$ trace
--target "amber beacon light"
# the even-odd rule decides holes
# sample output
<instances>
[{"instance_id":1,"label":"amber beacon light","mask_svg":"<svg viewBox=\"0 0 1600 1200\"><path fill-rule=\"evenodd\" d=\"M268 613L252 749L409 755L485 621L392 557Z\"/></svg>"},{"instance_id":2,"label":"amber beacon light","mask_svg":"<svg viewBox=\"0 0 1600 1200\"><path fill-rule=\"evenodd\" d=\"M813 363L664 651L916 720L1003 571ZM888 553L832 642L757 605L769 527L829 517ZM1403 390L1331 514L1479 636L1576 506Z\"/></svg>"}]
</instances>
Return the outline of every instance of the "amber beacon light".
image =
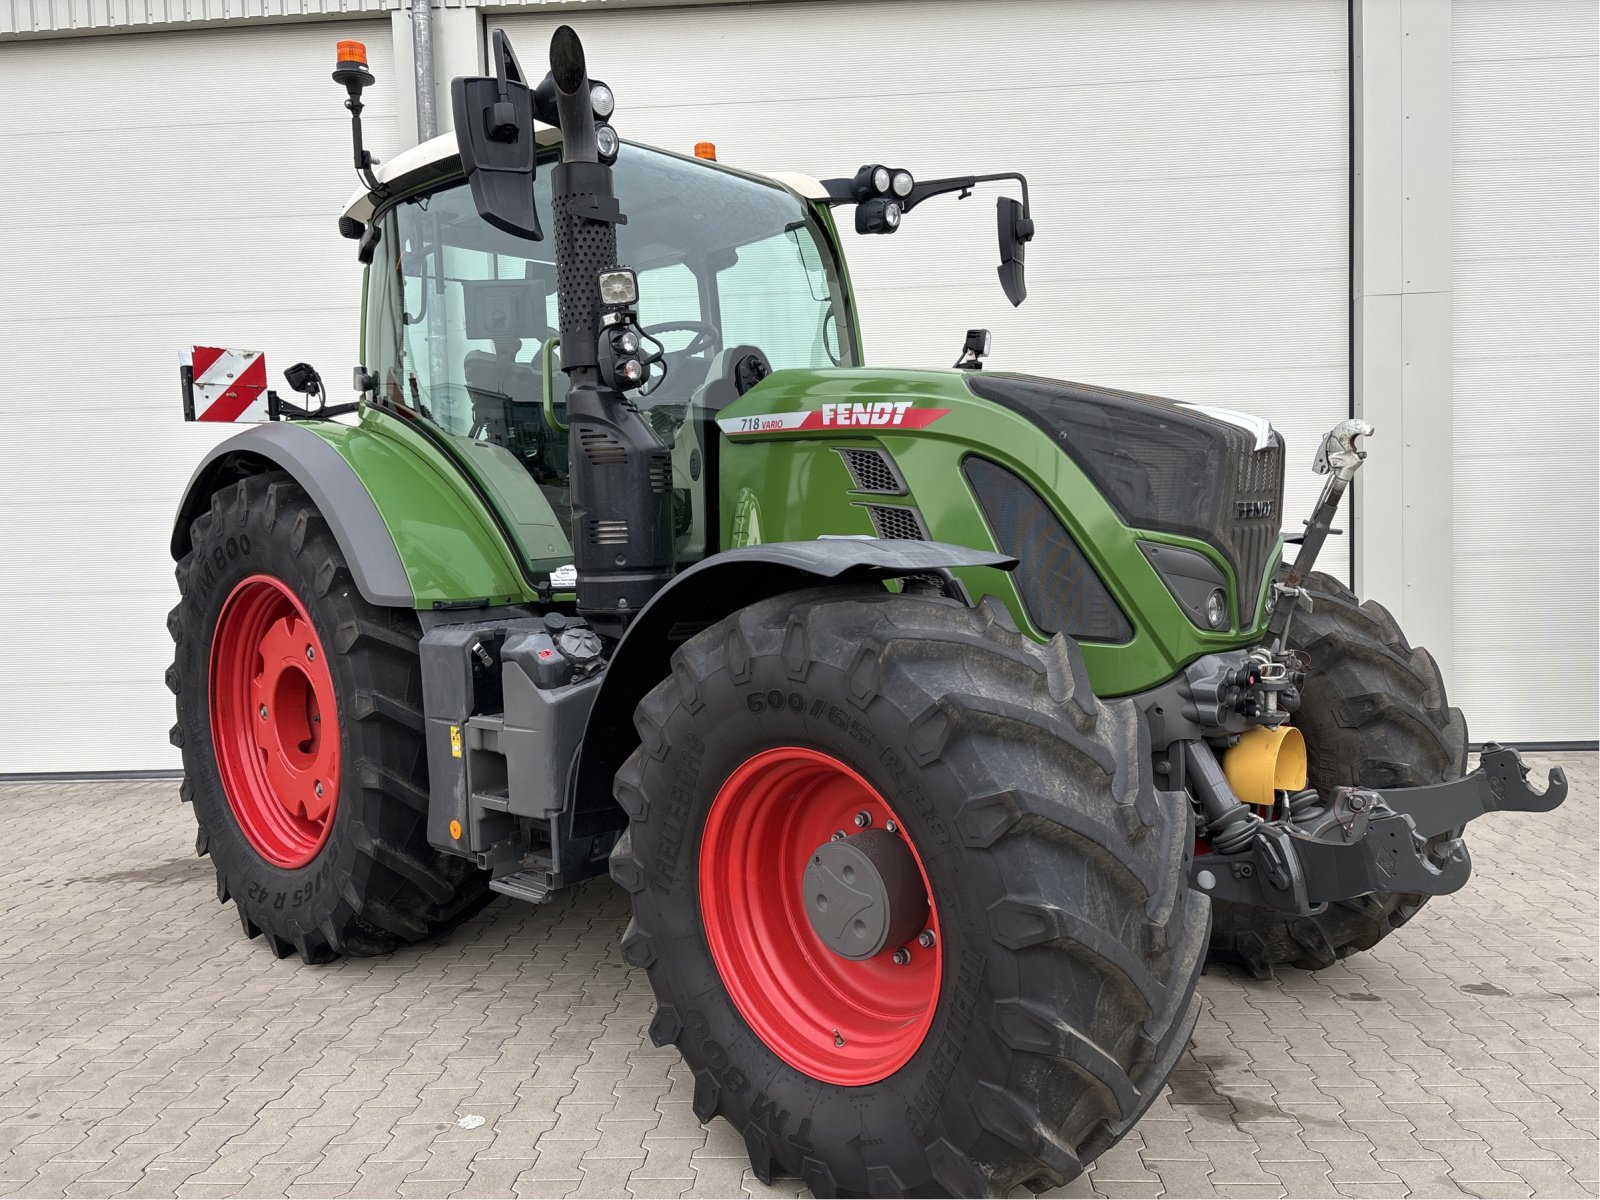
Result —
<instances>
[{"instance_id":1,"label":"amber beacon light","mask_svg":"<svg viewBox=\"0 0 1600 1200\"><path fill-rule=\"evenodd\" d=\"M373 78L368 67L367 49L362 42L351 40L342 40L337 43L336 52L337 63L332 77L350 90L352 95L359 94L360 89L373 83Z\"/></svg>"}]
</instances>

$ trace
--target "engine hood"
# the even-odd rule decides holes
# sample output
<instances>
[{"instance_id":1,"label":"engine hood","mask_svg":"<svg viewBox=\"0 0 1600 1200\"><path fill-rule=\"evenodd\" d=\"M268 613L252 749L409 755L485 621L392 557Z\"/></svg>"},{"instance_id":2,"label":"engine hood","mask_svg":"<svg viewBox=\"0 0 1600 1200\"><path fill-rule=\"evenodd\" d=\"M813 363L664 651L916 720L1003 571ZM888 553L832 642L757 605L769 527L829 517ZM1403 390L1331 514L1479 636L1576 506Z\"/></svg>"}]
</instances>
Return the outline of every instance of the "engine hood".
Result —
<instances>
[{"instance_id":1,"label":"engine hood","mask_svg":"<svg viewBox=\"0 0 1600 1200\"><path fill-rule=\"evenodd\" d=\"M1005 373L973 372L966 383L974 394L1024 417L1046 433L1082 468L1130 527L1194 536L1213 546L1228 559L1242 588L1248 592L1261 578L1277 545L1282 514L1284 441L1266 420L1246 413L1102 387Z\"/></svg>"}]
</instances>

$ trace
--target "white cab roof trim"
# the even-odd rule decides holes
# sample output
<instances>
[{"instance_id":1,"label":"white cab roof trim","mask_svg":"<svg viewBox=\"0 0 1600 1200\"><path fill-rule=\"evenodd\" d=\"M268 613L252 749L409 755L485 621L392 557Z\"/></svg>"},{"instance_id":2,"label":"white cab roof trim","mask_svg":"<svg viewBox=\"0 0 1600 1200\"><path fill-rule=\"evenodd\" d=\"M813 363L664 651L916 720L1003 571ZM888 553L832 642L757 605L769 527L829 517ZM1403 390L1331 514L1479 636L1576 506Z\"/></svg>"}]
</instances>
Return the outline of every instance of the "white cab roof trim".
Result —
<instances>
[{"instance_id":1,"label":"white cab roof trim","mask_svg":"<svg viewBox=\"0 0 1600 1200\"><path fill-rule=\"evenodd\" d=\"M374 173L379 183L388 183L456 157L458 152L456 136L450 131L407 149L391 159L379 164ZM820 181L813 177L795 172L772 172L752 171L748 173L769 179L786 187L806 200L826 200L829 196ZM362 187L352 194L343 211L344 215L364 221L371 216L373 205L367 189ZM551 144L560 138L556 129L541 122L536 125L536 139L541 144Z\"/></svg>"},{"instance_id":2,"label":"white cab roof trim","mask_svg":"<svg viewBox=\"0 0 1600 1200\"><path fill-rule=\"evenodd\" d=\"M765 172L757 171L752 173L757 174L786 186L805 199L821 201L829 198L827 191L819 180L810 176L794 172Z\"/></svg>"}]
</instances>

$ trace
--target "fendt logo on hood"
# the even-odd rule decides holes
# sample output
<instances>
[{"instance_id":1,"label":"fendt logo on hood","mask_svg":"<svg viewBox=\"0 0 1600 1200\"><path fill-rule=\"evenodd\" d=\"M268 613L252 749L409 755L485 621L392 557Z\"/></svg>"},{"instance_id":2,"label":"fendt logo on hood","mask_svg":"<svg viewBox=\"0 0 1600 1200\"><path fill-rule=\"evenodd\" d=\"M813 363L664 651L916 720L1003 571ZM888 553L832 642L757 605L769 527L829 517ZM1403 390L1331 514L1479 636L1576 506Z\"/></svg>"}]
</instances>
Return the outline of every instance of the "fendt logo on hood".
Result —
<instances>
[{"instance_id":1,"label":"fendt logo on hood","mask_svg":"<svg viewBox=\"0 0 1600 1200\"><path fill-rule=\"evenodd\" d=\"M910 401L863 404L842 404L826 403L822 405L822 423L824 427L903 425L907 411L912 407Z\"/></svg>"},{"instance_id":2,"label":"fendt logo on hood","mask_svg":"<svg viewBox=\"0 0 1600 1200\"><path fill-rule=\"evenodd\" d=\"M723 433L732 436L787 431L850 428L925 428L950 412L947 408L916 408L912 401L882 401L865 403L824 403L817 410L720 418L718 424Z\"/></svg>"}]
</instances>

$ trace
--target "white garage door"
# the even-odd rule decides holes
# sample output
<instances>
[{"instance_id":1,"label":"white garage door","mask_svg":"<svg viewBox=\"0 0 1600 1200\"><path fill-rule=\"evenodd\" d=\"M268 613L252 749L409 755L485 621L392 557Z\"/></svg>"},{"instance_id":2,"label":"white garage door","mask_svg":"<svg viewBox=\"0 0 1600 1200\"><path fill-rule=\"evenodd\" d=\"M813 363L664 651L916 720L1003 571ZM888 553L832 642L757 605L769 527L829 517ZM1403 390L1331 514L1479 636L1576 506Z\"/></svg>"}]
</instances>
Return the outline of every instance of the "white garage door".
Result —
<instances>
[{"instance_id":1,"label":"white garage door","mask_svg":"<svg viewBox=\"0 0 1600 1200\"><path fill-rule=\"evenodd\" d=\"M1038 236L1029 249L1029 301L1012 310L996 282L995 189L927 202L891 237L845 237L864 317L867 357L875 365L950 366L969 326L989 326L996 337L991 367L1122 386L1269 415L1290 445L1286 524L1298 529L1320 486L1308 468L1317 437L1348 414L1348 39L1344 0L1070 0L837 2L509 16L488 24L507 29L527 70L543 72L551 30L565 19L583 34L592 69L618 91L617 126L625 137L688 153L698 140L714 141L725 163L833 177L878 160L925 177L1021 169L1030 179ZM1348 546L1334 538L1322 560L1347 577Z\"/></svg>"},{"instance_id":2,"label":"white garage door","mask_svg":"<svg viewBox=\"0 0 1600 1200\"><path fill-rule=\"evenodd\" d=\"M1516 0L1458 0L1454 10L1455 269L1455 699L1472 717L1474 739L1594 740L1600 720L1595 695L1597 606L1597 402L1600 380L1600 308L1597 304L1597 12L1592 0L1544 0L1532 7Z\"/></svg>"},{"instance_id":3,"label":"white garage door","mask_svg":"<svg viewBox=\"0 0 1600 1200\"><path fill-rule=\"evenodd\" d=\"M336 39L366 40L379 81L366 115L376 153L395 149L389 24L381 20L0 44L0 212L6 231L0 298L0 521L5 554L6 686L0 693L0 772L160 769L179 765L166 737L174 712L161 678L171 655L163 620L177 597L167 545L176 500L198 458L228 427L184 426L177 397L179 349L196 343L263 349L276 385L284 367L303 358L321 369L335 399L344 399L357 349L359 275L351 244L337 236L337 213L354 185L342 91L330 80Z\"/></svg>"}]
</instances>

